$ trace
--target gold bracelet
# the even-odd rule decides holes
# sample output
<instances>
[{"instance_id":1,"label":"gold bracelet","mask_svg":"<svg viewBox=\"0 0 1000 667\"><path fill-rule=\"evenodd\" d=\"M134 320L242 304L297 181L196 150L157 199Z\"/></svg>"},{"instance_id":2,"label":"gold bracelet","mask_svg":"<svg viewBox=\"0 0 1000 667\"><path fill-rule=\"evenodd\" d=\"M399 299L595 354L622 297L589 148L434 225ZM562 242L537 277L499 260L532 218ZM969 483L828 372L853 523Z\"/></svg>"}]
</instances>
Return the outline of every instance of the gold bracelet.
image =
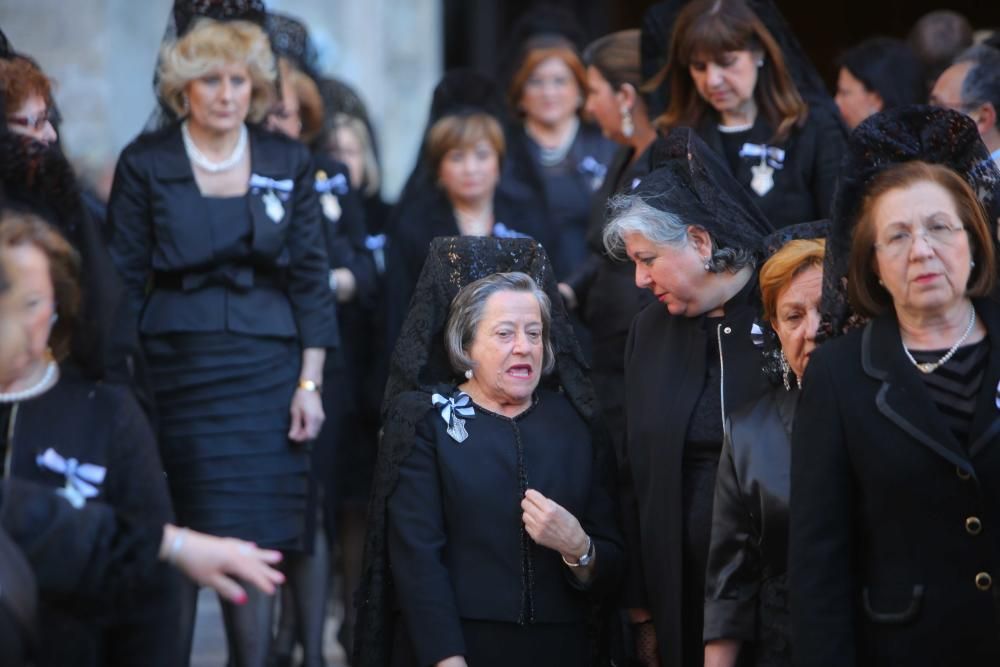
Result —
<instances>
[{"instance_id":1,"label":"gold bracelet","mask_svg":"<svg viewBox=\"0 0 1000 667\"><path fill-rule=\"evenodd\" d=\"M305 379L300 379L298 384L298 388L310 392L321 393L321 385L311 380Z\"/></svg>"}]
</instances>

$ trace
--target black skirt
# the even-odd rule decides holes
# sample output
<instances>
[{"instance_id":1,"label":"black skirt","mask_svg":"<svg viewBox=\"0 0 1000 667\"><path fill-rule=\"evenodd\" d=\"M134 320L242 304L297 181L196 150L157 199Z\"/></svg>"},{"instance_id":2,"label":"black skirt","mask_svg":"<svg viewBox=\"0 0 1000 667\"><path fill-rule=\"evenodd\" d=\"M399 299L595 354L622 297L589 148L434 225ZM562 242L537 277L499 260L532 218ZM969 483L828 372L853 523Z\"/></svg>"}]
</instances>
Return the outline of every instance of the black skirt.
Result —
<instances>
[{"instance_id":1,"label":"black skirt","mask_svg":"<svg viewBox=\"0 0 1000 667\"><path fill-rule=\"evenodd\" d=\"M288 439L291 400L295 391L301 361L299 343L293 339L258 337L225 332L207 333L180 333L145 337L144 344L159 412L159 435L161 452L179 524L210 534L251 540L262 547L297 550L306 546L305 524L308 502L309 449Z\"/></svg>"}]
</instances>

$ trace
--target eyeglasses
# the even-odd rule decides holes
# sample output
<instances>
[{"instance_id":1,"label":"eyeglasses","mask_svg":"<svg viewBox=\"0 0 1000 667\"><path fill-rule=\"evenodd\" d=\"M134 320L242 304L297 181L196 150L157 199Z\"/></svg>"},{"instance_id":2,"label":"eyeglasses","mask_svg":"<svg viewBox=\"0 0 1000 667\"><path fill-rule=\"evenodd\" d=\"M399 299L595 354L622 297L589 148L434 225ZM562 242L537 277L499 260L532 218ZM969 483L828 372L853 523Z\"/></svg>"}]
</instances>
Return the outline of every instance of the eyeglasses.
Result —
<instances>
[{"instance_id":1,"label":"eyeglasses","mask_svg":"<svg viewBox=\"0 0 1000 667\"><path fill-rule=\"evenodd\" d=\"M47 124L53 120L49 110L47 109L37 113L26 115L8 115L7 118L8 123L17 125L32 129L36 131L41 131Z\"/></svg>"},{"instance_id":2,"label":"eyeglasses","mask_svg":"<svg viewBox=\"0 0 1000 667\"><path fill-rule=\"evenodd\" d=\"M912 246L916 235L920 235L927 244L935 249L952 245L955 241L958 233L965 230L964 225L952 226L946 223L931 221L921 226L920 230L915 233L911 227L898 227L893 230L884 241L873 244L876 249L882 251L890 258L896 258L908 253Z\"/></svg>"}]
</instances>

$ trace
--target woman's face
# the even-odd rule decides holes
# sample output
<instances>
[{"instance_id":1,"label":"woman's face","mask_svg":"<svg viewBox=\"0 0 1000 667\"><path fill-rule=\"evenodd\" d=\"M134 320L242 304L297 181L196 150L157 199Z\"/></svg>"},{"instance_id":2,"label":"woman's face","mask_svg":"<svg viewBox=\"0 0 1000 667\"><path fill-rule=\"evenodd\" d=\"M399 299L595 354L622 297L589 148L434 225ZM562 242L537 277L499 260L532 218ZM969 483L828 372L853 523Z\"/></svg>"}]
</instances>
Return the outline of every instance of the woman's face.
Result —
<instances>
[{"instance_id":1,"label":"woman's face","mask_svg":"<svg viewBox=\"0 0 1000 667\"><path fill-rule=\"evenodd\" d=\"M713 303L709 283L711 274L703 268L710 255L710 249L702 239L693 237L690 232L686 243L678 247L654 243L638 232L624 235L626 252L635 264L635 281L639 288L649 289L660 302L665 305L670 313L676 316L695 317L717 308L719 304Z\"/></svg>"},{"instance_id":2,"label":"woman's face","mask_svg":"<svg viewBox=\"0 0 1000 667\"><path fill-rule=\"evenodd\" d=\"M15 371L24 372L36 363L44 360L55 313L54 293L49 270L49 262L45 253L34 245L22 244L4 250L4 268L11 279L11 287L4 297L2 310L4 319L17 323L25 339L22 354L17 355L20 360Z\"/></svg>"},{"instance_id":3,"label":"woman's face","mask_svg":"<svg viewBox=\"0 0 1000 667\"><path fill-rule=\"evenodd\" d=\"M481 139L472 145L456 147L448 151L442 159L439 168L439 182L451 202L474 202L492 198L500 174L498 153L487 139Z\"/></svg>"},{"instance_id":4,"label":"woman's face","mask_svg":"<svg viewBox=\"0 0 1000 667\"><path fill-rule=\"evenodd\" d=\"M818 266L812 266L799 273L779 293L776 303L776 311L772 325L779 338L782 349L789 365L798 378L802 378L810 357L816 346L815 338L820 322L820 302L822 290L822 269Z\"/></svg>"},{"instance_id":5,"label":"woman's face","mask_svg":"<svg viewBox=\"0 0 1000 667\"><path fill-rule=\"evenodd\" d=\"M293 139L297 139L301 136L302 124L300 116L300 104L294 87L286 78L282 84L282 95L280 101L267 117L267 126L270 130L282 133Z\"/></svg>"},{"instance_id":6,"label":"woman's face","mask_svg":"<svg viewBox=\"0 0 1000 667\"><path fill-rule=\"evenodd\" d=\"M621 131L622 116L621 111L621 100L597 68L590 65L587 69L587 94L585 108L586 114L596 120L600 127L604 136L619 143L628 143Z\"/></svg>"},{"instance_id":7,"label":"woman's face","mask_svg":"<svg viewBox=\"0 0 1000 667\"><path fill-rule=\"evenodd\" d=\"M474 364L473 376L469 383L484 397L502 406L527 406L539 382L542 370L544 346L543 325L539 303L534 295L526 292L500 291L490 296L485 304L482 318L475 332L467 353Z\"/></svg>"},{"instance_id":8,"label":"woman's face","mask_svg":"<svg viewBox=\"0 0 1000 667\"><path fill-rule=\"evenodd\" d=\"M704 54L699 54L692 58L688 69L698 94L719 113L737 112L743 109L752 100L757 82L759 69L757 63L763 55L749 50L724 52L717 60Z\"/></svg>"},{"instance_id":9,"label":"woman's face","mask_svg":"<svg viewBox=\"0 0 1000 667\"><path fill-rule=\"evenodd\" d=\"M207 132L222 134L236 130L243 124L249 112L252 92L252 83L247 65L240 63L227 63L211 70L201 77L190 81L184 89L188 100L189 122Z\"/></svg>"},{"instance_id":10,"label":"woman's face","mask_svg":"<svg viewBox=\"0 0 1000 667\"><path fill-rule=\"evenodd\" d=\"M581 103L581 92L571 69L563 60L557 57L551 57L538 64L525 83L520 103L521 109L528 118L537 123L548 126L555 126L570 119L575 114Z\"/></svg>"},{"instance_id":11,"label":"woman's face","mask_svg":"<svg viewBox=\"0 0 1000 667\"><path fill-rule=\"evenodd\" d=\"M869 116L880 111L883 105L881 98L877 93L868 90L863 83L853 76L848 69L842 67L839 71L835 101L845 122L849 129L853 129Z\"/></svg>"},{"instance_id":12,"label":"woman's face","mask_svg":"<svg viewBox=\"0 0 1000 667\"><path fill-rule=\"evenodd\" d=\"M365 159L364 150L360 140L353 131L346 127L340 127L335 130L335 148L332 155L348 167L349 175L352 189L360 190L364 187Z\"/></svg>"},{"instance_id":13,"label":"woman's face","mask_svg":"<svg viewBox=\"0 0 1000 667\"><path fill-rule=\"evenodd\" d=\"M937 183L922 180L909 186L884 192L874 204L873 217L876 243L875 262L877 274L892 298L895 309L915 316L938 315L964 300L971 271L972 252L969 238L950 193Z\"/></svg>"},{"instance_id":14,"label":"woman's face","mask_svg":"<svg viewBox=\"0 0 1000 667\"><path fill-rule=\"evenodd\" d=\"M15 112L8 115L7 121L8 129L13 133L30 137L42 143L48 144L56 141L57 137L56 131L49 119L49 109L45 99L36 94L31 94Z\"/></svg>"}]
</instances>

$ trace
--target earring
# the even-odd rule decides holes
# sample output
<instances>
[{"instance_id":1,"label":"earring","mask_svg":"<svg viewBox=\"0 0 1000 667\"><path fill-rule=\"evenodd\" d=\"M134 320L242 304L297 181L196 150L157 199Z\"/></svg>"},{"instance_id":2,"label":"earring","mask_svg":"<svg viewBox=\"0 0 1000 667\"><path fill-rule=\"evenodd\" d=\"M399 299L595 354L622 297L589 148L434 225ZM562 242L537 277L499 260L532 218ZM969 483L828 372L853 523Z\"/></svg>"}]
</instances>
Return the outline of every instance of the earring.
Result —
<instances>
[{"instance_id":1,"label":"earring","mask_svg":"<svg viewBox=\"0 0 1000 667\"><path fill-rule=\"evenodd\" d=\"M624 105L620 106L621 124L621 129L622 135L626 138L630 138L633 136L635 129L634 123L630 109Z\"/></svg>"},{"instance_id":2,"label":"earring","mask_svg":"<svg viewBox=\"0 0 1000 667\"><path fill-rule=\"evenodd\" d=\"M712 272L712 265L709 258L704 258L704 270L707 272Z\"/></svg>"},{"instance_id":3,"label":"earring","mask_svg":"<svg viewBox=\"0 0 1000 667\"><path fill-rule=\"evenodd\" d=\"M763 66L764 62L764 61L763 57L756 62L756 66L759 68Z\"/></svg>"},{"instance_id":4,"label":"earring","mask_svg":"<svg viewBox=\"0 0 1000 667\"><path fill-rule=\"evenodd\" d=\"M884 287L884 283L882 279L878 279L878 284L883 287Z\"/></svg>"},{"instance_id":5,"label":"earring","mask_svg":"<svg viewBox=\"0 0 1000 667\"><path fill-rule=\"evenodd\" d=\"M973 259L971 260L970 261L970 269L974 269L976 265L976 263L974 259Z\"/></svg>"},{"instance_id":6,"label":"earring","mask_svg":"<svg viewBox=\"0 0 1000 667\"><path fill-rule=\"evenodd\" d=\"M467 380L471 380L473 377L473 370L471 369L467 369L464 373L464 375Z\"/></svg>"},{"instance_id":7,"label":"earring","mask_svg":"<svg viewBox=\"0 0 1000 667\"><path fill-rule=\"evenodd\" d=\"M783 383L786 391L791 391L791 386L789 376L791 370L783 351L780 352L780 366Z\"/></svg>"},{"instance_id":8,"label":"earring","mask_svg":"<svg viewBox=\"0 0 1000 667\"><path fill-rule=\"evenodd\" d=\"M51 317L50 318L50 327L55 325L58 322L59 318L58 313L53 313Z\"/></svg>"}]
</instances>

